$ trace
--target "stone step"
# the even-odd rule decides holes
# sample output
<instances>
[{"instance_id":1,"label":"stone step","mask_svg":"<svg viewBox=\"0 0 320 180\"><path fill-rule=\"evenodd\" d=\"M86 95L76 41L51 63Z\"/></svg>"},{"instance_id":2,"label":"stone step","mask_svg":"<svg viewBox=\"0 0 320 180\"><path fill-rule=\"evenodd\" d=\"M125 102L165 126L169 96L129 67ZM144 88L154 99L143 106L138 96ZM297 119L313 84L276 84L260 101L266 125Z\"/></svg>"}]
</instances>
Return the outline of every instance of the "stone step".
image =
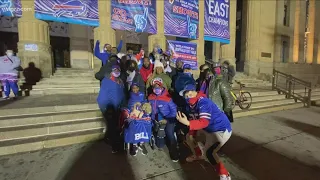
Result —
<instances>
[{"instance_id":1,"label":"stone step","mask_svg":"<svg viewBox=\"0 0 320 180\"><path fill-rule=\"evenodd\" d=\"M247 110L237 110L233 112L233 117L236 118L244 117L249 116L261 114L275 112L284 110L295 109L305 107L302 105L304 104L299 102L297 103L290 104L278 105L274 105L267 108L265 107L253 109Z\"/></svg>"},{"instance_id":2,"label":"stone step","mask_svg":"<svg viewBox=\"0 0 320 180\"><path fill-rule=\"evenodd\" d=\"M252 100L251 108L250 106L249 110L252 110L262 108L269 108L275 106L286 105L293 104L296 102L292 99L275 99L277 100L273 100L265 101L267 100L257 101L259 102ZM234 109L234 111L236 111L241 110L239 106L236 106Z\"/></svg>"},{"instance_id":3,"label":"stone step","mask_svg":"<svg viewBox=\"0 0 320 180\"><path fill-rule=\"evenodd\" d=\"M99 127L95 128L91 128L75 131L70 131L61 133L57 133L48 135L44 135L29 137L24 138L15 140L15 139L10 140L0 143L0 155L6 155L24 152L29 152L44 149L52 148L56 147L69 145L73 144L90 142L98 140L103 138L104 134L104 127Z\"/></svg>"},{"instance_id":4,"label":"stone step","mask_svg":"<svg viewBox=\"0 0 320 180\"><path fill-rule=\"evenodd\" d=\"M93 72L84 72L80 73L74 72L59 72L61 71L54 73L55 74L51 76L51 78L54 77L94 77L95 73Z\"/></svg>"},{"instance_id":5,"label":"stone step","mask_svg":"<svg viewBox=\"0 0 320 180\"><path fill-rule=\"evenodd\" d=\"M57 68L55 72L56 73L64 72L62 73L66 72L70 72L83 73L89 72L90 73L95 72L91 69L83 69L69 68Z\"/></svg>"},{"instance_id":6,"label":"stone step","mask_svg":"<svg viewBox=\"0 0 320 180\"><path fill-rule=\"evenodd\" d=\"M85 87L63 87L57 88L59 87L45 88L40 88L34 87L34 89L30 91L30 95L46 95L63 94L82 94L93 93L97 94L99 92L100 88L99 86L93 87L83 86Z\"/></svg>"},{"instance_id":7,"label":"stone step","mask_svg":"<svg viewBox=\"0 0 320 180\"><path fill-rule=\"evenodd\" d=\"M42 136L53 134L58 134L66 132L75 131L80 131L86 129L98 128L102 128L104 127L103 120L101 117L92 117L94 118L89 118L73 119L61 121L51 122L35 123L22 125L8 126L0 127L0 144L9 141L22 139L27 137Z\"/></svg>"},{"instance_id":8,"label":"stone step","mask_svg":"<svg viewBox=\"0 0 320 180\"><path fill-rule=\"evenodd\" d=\"M83 77L67 78L63 77L59 78L53 77L54 78L44 79L41 81L37 83L37 85L39 84L43 84L58 83L62 84L69 83L86 83L99 82L98 80L93 77Z\"/></svg>"},{"instance_id":9,"label":"stone step","mask_svg":"<svg viewBox=\"0 0 320 180\"><path fill-rule=\"evenodd\" d=\"M95 87L99 88L100 86L100 84L98 83L76 83L74 84L41 84L34 87L34 88L39 89L58 88L80 88Z\"/></svg>"}]
</instances>

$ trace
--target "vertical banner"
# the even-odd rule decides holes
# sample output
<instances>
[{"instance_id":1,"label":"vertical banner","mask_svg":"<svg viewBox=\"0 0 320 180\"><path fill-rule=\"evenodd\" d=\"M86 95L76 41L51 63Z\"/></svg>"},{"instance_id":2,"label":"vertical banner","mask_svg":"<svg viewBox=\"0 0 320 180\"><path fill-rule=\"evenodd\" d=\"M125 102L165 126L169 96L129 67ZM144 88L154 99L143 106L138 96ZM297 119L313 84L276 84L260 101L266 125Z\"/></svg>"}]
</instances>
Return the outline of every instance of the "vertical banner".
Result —
<instances>
[{"instance_id":1,"label":"vertical banner","mask_svg":"<svg viewBox=\"0 0 320 180\"><path fill-rule=\"evenodd\" d=\"M173 56L171 60L171 63L175 64L177 60L182 60L184 63L189 64L190 64L193 70L194 70L198 69L197 56L197 45L196 43L184 42L177 41L167 40L168 44L168 48L171 52Z\"/></svg>"},{"instance_id":2,"label":"vertical banner","mask_svg":"<svg viewBox=\"0 0 320 180\"><path fill-rule=\"evenodd\" d=\"M5 16L12 17L16 16L17 17L21 17L22 15L21 0L0 0L0 16Z\"/></svg>"},{"instance_id":3,"label":"vertical banner","mask_svg":"<svg viewBox=\"0 0 320 180\"><path fill-rule=\"evenodd\" d=\"M157 34L157 30L156 7L156 0L111 0L111 25L113 29L125 30L130 31L139 32L137 33L145 32L153 34Z\"/></svg>"},{"instance_id":4,"label":"vertical banner","mask_svg":"<svg viewBox=\"0 0 320 180\"><path fill-rule=\"evenodd\" d=\"M99 26L98 2L99 0L35 0L35 17L38 19L52 21L83 25L92 26Z\"/></svg>"},{"instance_id":5,"label":"vertical banner","mask_svg":"<svg viewBox=\"0 0 320 180\"><path fill-rule=\"evenodd\" d=\"M165 35L180 37L193 39L197 39L198 37L199 12L198 0L164 0L165 5L164 3L165 8L164 13L164 31Z\"/></svg>"},{"instance_id":6,"label":"vertical banner","mask_svg":"<svg viewBox=\"0 0 320 180\"><path fill-rule=\"evenodd\" d=\"M205 10L204 31L204 39L207 41L213 41L220 42L228 44L230 43L230 31L229 27L230 21L229 23L230 9L230 0L205 0Z\"/></svg>"}]
</instances>

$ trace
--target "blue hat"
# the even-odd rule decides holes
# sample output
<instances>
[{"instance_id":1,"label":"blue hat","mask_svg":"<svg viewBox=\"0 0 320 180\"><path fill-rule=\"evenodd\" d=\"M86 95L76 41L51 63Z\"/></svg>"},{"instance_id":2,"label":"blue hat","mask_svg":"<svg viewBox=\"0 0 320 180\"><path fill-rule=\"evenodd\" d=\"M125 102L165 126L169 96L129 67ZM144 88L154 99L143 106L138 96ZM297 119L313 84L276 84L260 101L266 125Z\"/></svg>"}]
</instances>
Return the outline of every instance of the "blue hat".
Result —
<instances>
[{"instance_id":1,"label":"blue hat","mask_svg":"<svg viewBox=\"0 0 320 180\"><path fill-rule=\"evenodd\" d=\"M139 84L135 82L131 84L131 87L135 86L139 87Z\"/></svg>"},{"instance_id":2,"label":"blue hat","mask_svg":"<svg viewBox=\"0 0 320 180\"><path fill-rule=\"evenodd\" d=\"M116 69L120 70L120 66L116 64L114 65L112 65L112 70Z\"/></svg>"},{"instance_id":3,"label":"blue hat","mask_svg":"<svg viewBox=\"0 0 320 180\"><path fill-rule=\"evenodd\" d=\"M183 70L186 69L192 69L190 64L184 64L183 66Z\"/></svg>"},{"instance_id":4,"label":"blue hat","mask_svg":"<svg viewBox=\"0 0 320 180\"><path fill-rule=\"evenodd\" d=\"M181 96L184 96L184 93L187 91L196 91L196 86L192 84L187 84L184 88L184 89L179 92L180 97Z\"/></svg>"}]
</instances>

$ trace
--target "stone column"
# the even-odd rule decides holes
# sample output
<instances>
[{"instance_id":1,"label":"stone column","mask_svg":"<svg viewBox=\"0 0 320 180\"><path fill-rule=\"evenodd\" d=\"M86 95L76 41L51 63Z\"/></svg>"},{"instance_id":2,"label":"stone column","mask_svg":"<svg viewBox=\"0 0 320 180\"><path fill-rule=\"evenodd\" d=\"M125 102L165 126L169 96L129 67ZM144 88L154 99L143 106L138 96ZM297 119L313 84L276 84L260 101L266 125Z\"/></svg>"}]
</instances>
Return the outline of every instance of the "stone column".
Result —
<instances>
[{"instance_id":1,"label":"stone column","mask_svg":"<svg viewBox=\"0 0 320 180\"><path fill-rule=\"evenodd\" d=\"M295 3L295 14L294 19L295 17L294 26L294 31L293 48L293 62L298 62L299 58L299 44L300 36L300 32L299 32L301 24L300 23L300 0L296 0Z\"/></svg>"},{"instance_id":2,"label":"stone column","mask_svg":"<svg viewBox=\"0 0 320 180\"><path fill-rule=\"evenodd\" d=\"M116 35L115 30L111 28L111 1L109 0L100 0L98 1L99 21L99 27L94 28L94 46L97 40L101 41L100 42L100 50L102 50L103 46L107 43L114 47L116 46ZM97 71L100 69L102 63L99 59L95 57L94 60L94 70Z\"/></svg>"},{"instance_id":3,"label":"stone column","mask_svg":"<svg viewBox=\"0 0 320 180\"><path fill-rule=\"evenodd\" d=\"M44 21L39 20L35 18L34 5L34 1L21 1L22 8L27 8L32 10L30 11L22 11L22 17L18 19L18 33L19 37L18 48L18 56L21 60L22 66L24 68L28 67L28 63L32 62L42 71L42 75L46 78L51 76L53 71L52 55L50 43L50 39L48 23Z\"/></svg>"},{"instance_id":4,"label":"stone column","mask_svg":"<svg viewBox=\"0 0 320 180\"><path fill-rule=\"evenodd\" d=\"M258 68L257 68L259 57L260 47L259 43L260 31L260 11L261 1L255 0L249 0L251 1L247 1L247 5L244 9L245 13L247 13L246 26L246 33L245 54L245 63L244 72L249 75L257 75L258 73Z\"/></svg>"},{"instance_id":5,"label":"stone column","mask_svg":"<svg viewBox=\"0 0 320 180\"><path fill-rule=\"evenodd\" d=\"M205 3L204 0L200 0L202 1L199 1L199 28L198 26L199 32L199 36L197 40L190 41L197 44L197 56L198 66L199 66L205 63L204 46L205 43L204 38L204 16L205 6L204 8ZM197 77L199 75L200 71L198 69L195 73L195 77Z\"/></svg>"},{"instance_id":6,"label":"stone column","mask_svg":"<svg viewBox=\"0 0 320 180\"><path fill-rule=\"evenodd\" d=\"M300 5L300 9L299 24L300 25L299 30L299 53L298 58L299 56L298 63L305 63L305 56L304 52L305 34L306 16L306 1L301 1L297 0L296 3Z\"/></svg>"},{"instance_id":7,"label":"stone column","mask_svg":"<svg viewBox=\"0 0 320 180\"><path fill-rule=\"evenodd\" d=\"M212 54L212 59L216 62L218 62L221 57L220 52L221 54L220 50L221 52L220 42L211 42L213 43L212 52L213 56Z\"/></svg>"},{"instance_id":8,"label":"stone column","mask_svg":"<svg viewBox=\"0 0 320 180\"><path fill-rule=\"evenodd\" d=\"M159 45L164 51L166 48L166 38L164 34L164 1L159 0L157 1L156 2L156 6L157 24L157 34L151 35L149 35L148 40L148 49L149 53L152 52L155 45Z\"/></svg>"},{"instance_id":9,"label":"stone column","mask_svg":"<svg viewBox=\"0 0 320 180\"><path fill-rule=\"evenodd\" d=\"M233 65L236 70L236 61L235 54L236 36L236 17L237 11L236 13L237 7L237 0L231 0L230 3L230 9L229 7L230 15L230 24L229 22L230 28L230 42L231 43L222 45L221 50L221 60L222 62L226 60L228 60L229 61L231 65Z\"/></svg>"},{"instance_id":10,"label":"stone column","mask_svg":"<svg viewBox=\"0 0 320 180\"><path fill-rule=\"evenodd\" d=\"M315 28L315 0L309 0L309 10L308 25L308 29L309 33L307 37L307 49L306 62L309 63L313 63L313 54L314 46Z\"/></svg>"}]
</instances>

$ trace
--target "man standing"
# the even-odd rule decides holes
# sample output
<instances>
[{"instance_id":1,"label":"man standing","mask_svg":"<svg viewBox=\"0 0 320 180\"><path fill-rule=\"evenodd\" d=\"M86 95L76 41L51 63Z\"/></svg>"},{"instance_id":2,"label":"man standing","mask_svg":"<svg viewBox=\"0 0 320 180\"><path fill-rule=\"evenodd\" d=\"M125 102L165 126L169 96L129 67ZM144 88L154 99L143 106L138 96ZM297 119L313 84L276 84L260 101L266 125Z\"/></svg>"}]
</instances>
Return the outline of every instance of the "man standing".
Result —
<instances>
[{"instance_id":1,"label":"man standing","mask_svg":"<svg viewBox=\"0 0 320 180\"><path fill-rule=\"evenodd\" d=\"M100 60L102 61L102 66L106 64L109 59L109 57L111 54L112 50L112 46L109 44L105 44L103 50L103 52L100 52L100 41L98 40L97 39L94 51L94 55ZM117 48L116 48L118 53L119 52L120 52L122 48L123 40L122 42L122 37L121 35L121 39L119 44Z\"/></svg>"}]
</instances>

